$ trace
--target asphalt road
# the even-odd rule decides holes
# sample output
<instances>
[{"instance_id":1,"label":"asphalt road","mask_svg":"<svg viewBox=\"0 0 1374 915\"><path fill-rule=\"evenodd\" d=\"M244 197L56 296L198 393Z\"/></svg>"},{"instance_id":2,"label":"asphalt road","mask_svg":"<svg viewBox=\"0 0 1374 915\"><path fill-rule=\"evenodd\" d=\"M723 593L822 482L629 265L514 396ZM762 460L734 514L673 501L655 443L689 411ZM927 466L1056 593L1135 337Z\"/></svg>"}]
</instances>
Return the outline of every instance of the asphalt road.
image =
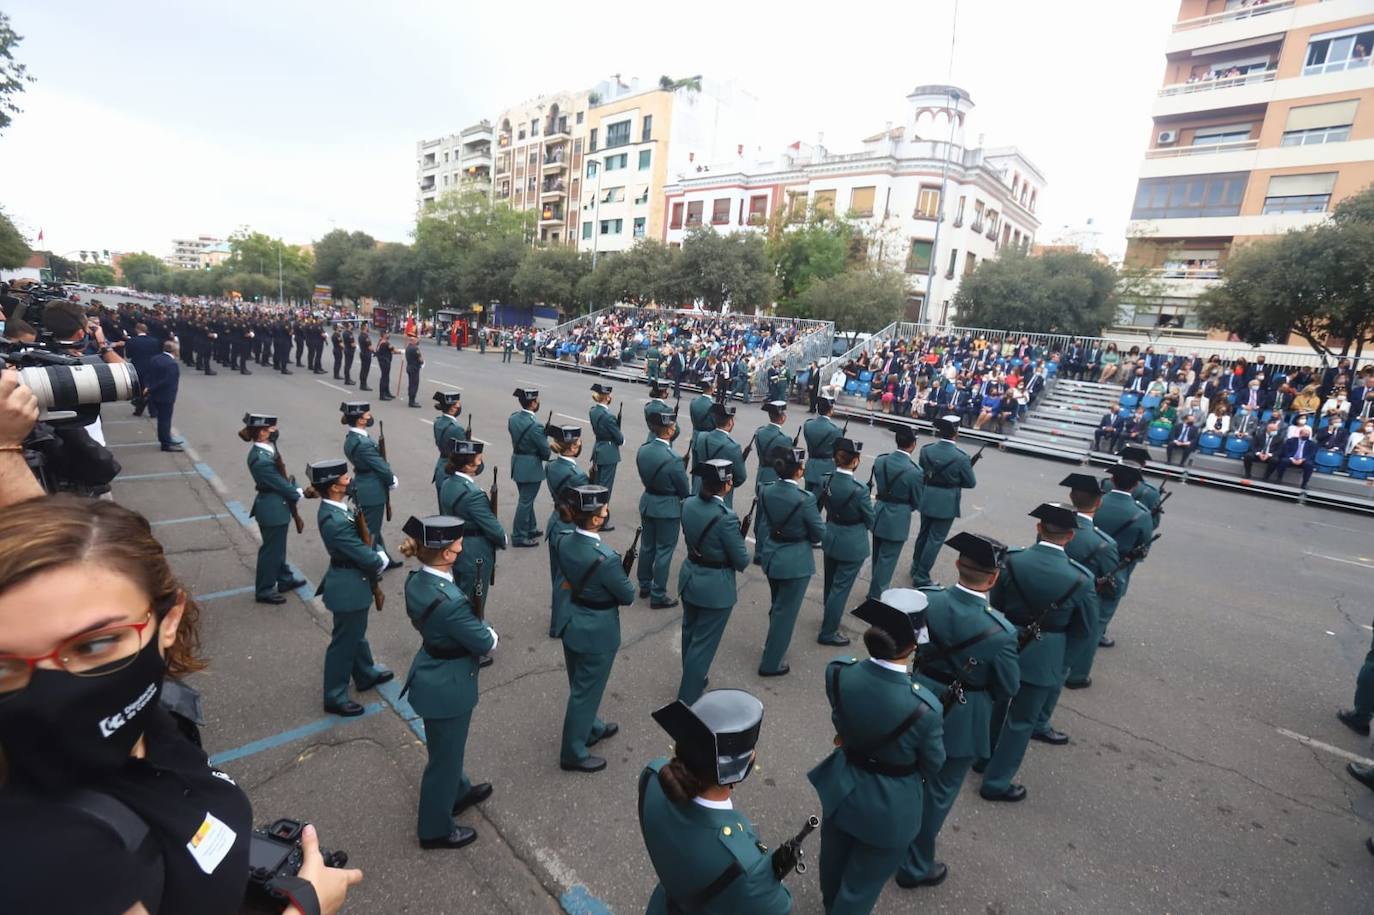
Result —
<instances>
[{"instance_id":1,"label":"asphalt road","mask_svg":"<svg viewBox=\"0 0 1374 915\"><path fill-rule=\"evenodd\" d=\"M1023 913L1368 912L1374 865L1362 842L1374 829L1374 794L1342 773L1346 758L1370 756L1369 745L1334 720L1371 639L1369 595L1374 569L1374 519L1190 486L1170 501L1159 541L1112 625L1118 646L1100 655L1091 690L1064 693L1055 723L1074 738L1064 749L1033 744L1020 776L1031 794L1022 805L993 805L978 799L973 775L950 816L939 849L952 874L940 888L907 892L889 884L878 912ZM536 911L518 872L524 869L572 911L641 912L654 882L635 818L635 780L642 765L669 747L648 712L674 697L680 669L680 615L639 603L622 610L623 642L601 712L622 731L598 750L611 762L606 772L587 777L558 770L557 751L566 687L559 643L548 638L549 588L546 550L502 552L487 615L502 637L495 665L486 671L466 757L470 776L494 782L497 791L474 822L484 839L467 852L420 853L413 837L413 802L424 755L395 736L374 740L367 729L398 720L388 708L296 758L291 744L240 763L254 778L254 800L284 811L307 803L330 810L327 843L368 850L366 891L352 911L464 911L494 874L505 874L509 911ZM763 681L755 673L766 624L768 584L755 567L741 576L740 598L711 675L712 686L749 688L766 703L759 767L736 798L772 845L820 808L804 773L832 748L821 673L835 650L817 645L821 581L815 577L790 651L791 676ZM538 386L557 419L586 422L589 378L570 373L427 345L421 410L373 400L400 483L387 536L394 549L406 516L434 512L431 392L438 386L462 390L465 418L487 445L487 467L500 467L501 518L509 530L515 504L505 424L517 386ZM235 748L318 717L318 678L325 637L308 608L293 602L278 610L242 603L210 606L209 655L217 653L216 631L234 651L235 676L202 677L213 719L206 741L214 751ZM174 423L235 499L249 505L254 493L236 431L245 410L277 413L289 471L303 477L305 462L342 455L338 402L366 396L326 375L280 375L256 366L252 377L184 373ZM1070 465L987 451L957 528L988 532L1018 546L1034 538L1030 507L1065 494L1056 484ZM385 578L389 608L371 618L369 638L378 659L404 674L418 644L402 610L404 573ZM609 543L622 550L632 537L639 487L629 463L618 477ZM327 566L310 506L305 535L290 537L290 559L315 581ZM623 387L628 461L643 438L643 387ZM789 880L801 914L822 911L815 870ZM217 563L251 564L251 556L209 543L199 573L214 578ZM853 425L850 430L874 456L892 448L889 433ZM261 665L244 666L239 643L260 630ZM741 409L741 442L765 416L752 405ZM359 742L347 766L332 770L327 755ZM954 569L948 554L935 567L936 578L949 582ZM552 505L543 491L536 506L542 527ZM752 480L736 499L747 509Z\"/></svg>"}]
</instances>

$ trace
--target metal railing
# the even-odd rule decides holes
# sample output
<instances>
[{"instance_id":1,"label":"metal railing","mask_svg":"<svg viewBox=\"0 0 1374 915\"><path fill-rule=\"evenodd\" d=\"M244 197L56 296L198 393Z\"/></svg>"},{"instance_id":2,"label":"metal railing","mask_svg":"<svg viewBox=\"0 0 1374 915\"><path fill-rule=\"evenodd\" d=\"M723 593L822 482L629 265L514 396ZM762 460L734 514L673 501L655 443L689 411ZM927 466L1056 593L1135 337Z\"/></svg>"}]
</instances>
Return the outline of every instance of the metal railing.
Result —
<instances>
[{"instance_id":1,"label":"metal railing","mask_svg":"<svg viewBox=\"0 0 1374 915\"><path fill-rule=\"evenodd\" d=\"M1157 92L1160 97L1165 97L1206 92L1239 86L1271 82L1276 79L1276 70L1261 70L1232 77L1201 79L1186 83L1166 85Z\"/></svg>"},{"instance_id":2,"label":"metal railing","mask_svg":"<svg viewBox=\"0 0 1374 915\"><path fill-rule=\"evenodd\" d=\"M1240 151L1255 150L1258 146L1258 140L1246 140L1241 141L1185 146L1173 148L1159 148L1147 150L1146 159L1162 159Z\"/></svg>"},{"instance_id":3,"label":"metal railing","mask_svg":"<svg viewBox=\"0 0 1374 915\"><path fill-rule=\"evenodd\" d=\"M1184 31L1237 20L1252 18L1290 8L1295 5L1295 0L1261 0L1258 3L1211 15L1176 22L1173 26L1173 32Z\"/></svg>"}]
</instances>

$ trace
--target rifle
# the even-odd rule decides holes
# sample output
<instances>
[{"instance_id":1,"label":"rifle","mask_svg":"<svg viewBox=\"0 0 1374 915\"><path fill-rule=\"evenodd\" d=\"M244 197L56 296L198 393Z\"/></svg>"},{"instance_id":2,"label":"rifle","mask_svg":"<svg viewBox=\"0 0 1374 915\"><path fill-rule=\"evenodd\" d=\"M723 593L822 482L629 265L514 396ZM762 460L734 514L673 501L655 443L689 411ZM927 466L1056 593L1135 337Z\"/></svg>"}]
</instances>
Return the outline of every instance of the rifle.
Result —
<instances>
[{"instance_id":1,"label":"rifle","mask_svg":"<svg viewBox=\"0 0 1374 915\"><path fill-rule=\"evenodd\" d=\"M867 482L867 488L871 496L874 486L874 478L876 471L876 459L870 472L870 476Z\"/></svg>"},{"instance_id":2,"label":"rifle","mask_svg":"<svg viewBox=\"0 0 1374 915\"><path fill-rule=\"evenodd\" d=\"M593 459L593 461L588 471L588 485L596 485L597 475L597 466Z\"/></svg>"},{"instance_id":3,"label":"rifle","mask_svg":"<svg viewBox=\"0 0 1374 915\"><path fill-rule=\"evenodd\" d=\"M785 841L775 850L771 859L774 875L780 881L784 879L795 869L797 873L806 873L807 865L802 859L804 855L802 844L812 831L819 827L820 819L814 815L810 815L799 832L793 837Z\"/></svg>"},{"instance_id":4,"label":"rifle","mask_svg":"<svg viewBox=\"0 0 1374 915\"><path fill-rule=\"evenodd\" d=\"M374 541L367 526L366 520L360 508L355 501L354 505L355 515L354 519L356 531L364 544L371 550L374 545ZM377 574L366 573L369 580L374 601L379 612L383 609L385 597L380 588L379 578Z\"/></svg>"},{"instance_id":5,"label":"rifle","mask_svg":"<svg viewBox=\"0 0 1374 915\"><path fill-rule=\"evenodd\" d=\"M623 416L623 411L624 403L623 399L618 408L616 416L616 423L619 428L622 424Z\"/></svg>"},{"instance_id":6,"label":"rifle","mask_svg":"<svg viewBox=\"0 0 1374 915\"><path fill-rule=\"evenodd\" d=\"M841 437L847 437L847 431L850 420L847 417L841 431Z\"/></svg>"},{"instance_id":7,"label":"rifle","mask_svg":"<svg viewBox=\"0 0 1374 915\"><path fill-rule=\"evenodd\" d=\"M750 509L741 523L740 527L741 537L747 537L758 502L758 495L756 494L752 501Z\"/></svg>"},{"instance_id":8,"label":"rifle","mask_svg":"<svg viewBox=\"0 0 1374 915\"><path fill-rule=\"evenodd\" d=\"M304 523L299 513L296 502L290 501L286 502L295 525L298 534L303 533L304 527ZM285 463L278 448L274 452L276 470L293 485L295 484L295 479L287 474L285 467Z\"/></svg>"},{"instance_id":9,"label":"rifle","mask_svg":"<svg viewBox=\"0 0 1374 915\"><path fill-rule=\"evenodd\" d=\"M975 465L981 458L985 449L989 446L985 443L971 459L970 464L971 467Z\"/></svg>"},{"instance_id":10,"label":"rifle","mask_svg":"<svg viewBox=\"0 0 1374 915\"><path fill-rule=\"evenodd\" d=\"M472 440L473 436L473 431L474 425L472 415L469 415L466 433L467 439Z\"/></svg>"},{"instance_id":11,"label":"rifle","mask_svg":"<svg viewBox=\"0 0 1374 915\"><path fill-rule=\"evenodd\" d=\"M637 527L634 534L631 545L626 552L622 560L622 568L625 575L628 576L633 568L636 559L638 554L638 546L642 532L642 527Z\"/></svg>"},{"instance_id":12,"label":"rifle","mask_svg":"<svg viewBox=\"0 0 1374 915\"><path fill-rule=\"evenodd\" d=\"M804 423L799 426L794 435L792 441L793 450L797 448L803 432Z\"/></svg>"},{"instance_id":13,"label":"rifle","mask_svg":"<svg viewBox=\"0 0 1374 915\"><path fill-rule=\"evenodd\" d=\"M1095 583L1100 593L1104 587L1114 586L1115 575L1137 561L1144 558L1148 551L1150 546L1163 535L1156 532L1148 542L1136 546L1120 557L1118 564L1109 572L1105 575L1098 577Z\"/></svg>"},{"instance_id":14,"label":"rifle","mask_svg":"<svg viewBox=\"0 0 1374 915\"><path fill-rule=\"evenodd\" d=\"M1160 489L1161 497L1157 504L1151 511L1152 517L1157 520L1162 513L1163 506L1174 493L1171 491L1165 492L1162 484Z\"/></svg>"},{"instance_id":15,"label":"rifle","mask_svg":"<svg viewBox=\"0 0 1374 915\"><path fill-rule=\"evenodd\" d=\"M756 432L744 449L742 453L742 462L747 461L751 453L757 438L757 432Z\"/></svg>"},{"instance_id":16,"label":"rifle","mask_svg":"<svg viewBox=\"0 0 1374 915\"><path fill-rule=\"evenodd\" d=\"M485 616L485 588L483 580L483 570L484 560L480 558L475 561L475 583L473 597L474 614L478 620L483 620Z\"/></svg>"},{"instance_id":17,"label":"rifle","mask_svg":"<svg viewBox=\"0 0 1374 915\"><path fill-rule=\"evenodd\" d=\"M379 421L378 450L384 462L387 460L387 453L384 429L384 421ZM389 522L392 518L392 509L390 491L390 484L388 483L386 492L385 515L385 519Z\"/></svg>"},{"instance_id":18,"label":"rifle","mask_svg":"<svg viewBox=\"0 0 1374 915\"><path fill-rule=\"evenodd\" d=\"M494 516L497 515L498 509L499 493L498 489L499 475L499 468L493 468L493 481L487 495L491 510ZM496 561L495 554L493 554L491 578L493 586L496 581Z\"/></svg>"}]
</instances>

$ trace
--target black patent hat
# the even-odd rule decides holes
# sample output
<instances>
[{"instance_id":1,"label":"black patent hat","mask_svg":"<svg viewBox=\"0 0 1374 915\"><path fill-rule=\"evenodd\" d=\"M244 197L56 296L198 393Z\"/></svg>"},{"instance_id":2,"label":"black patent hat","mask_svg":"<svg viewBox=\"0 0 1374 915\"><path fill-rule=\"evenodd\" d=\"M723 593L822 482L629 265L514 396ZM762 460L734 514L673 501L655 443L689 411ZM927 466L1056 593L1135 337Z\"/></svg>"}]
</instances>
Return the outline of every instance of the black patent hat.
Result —
<instances>
[{"instance_id":1,"label":"black patent hat","mask_svg":"<svg viewBox=\"0 0 1374 915\"><path fill-rule=\"evenodd\" d=\"M464 533L464 521L458 517L443 515L435 515L422 518L411 516L402 527L403 533L422 546L435 549L444 547L463 537Z\"/></svg>"},{"instance_id":2,"label":"black patent hat","mask_svg":"<svg viewBox=\"0 0 1374 915\"><path fill-rule=\"evenodd\" d=\"M758 741L763 713L763 704L752 694L736 689L718 689L707 692L691 706L678 700L653 712L654 719L675 741L677 755L695 771L714 774L718 785L731 785L743 781L752 769L753 753Z\"/></svg>"}]
</instances>

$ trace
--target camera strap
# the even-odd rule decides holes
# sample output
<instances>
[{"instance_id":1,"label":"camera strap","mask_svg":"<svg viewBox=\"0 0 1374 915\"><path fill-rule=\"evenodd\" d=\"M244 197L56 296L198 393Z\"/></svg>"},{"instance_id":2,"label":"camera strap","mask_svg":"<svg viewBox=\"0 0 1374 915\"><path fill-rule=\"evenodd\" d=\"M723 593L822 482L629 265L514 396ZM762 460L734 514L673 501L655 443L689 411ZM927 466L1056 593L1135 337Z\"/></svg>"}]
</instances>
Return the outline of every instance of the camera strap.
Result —
<instances>
[{"instance_id":1,"label":"camera strap","mask_svg":"<svg viewBox=\"0 0 1374 915\"><path fill-rule=\"evenodd\" d=\"M163 861L159 844L152 840L151 829L143 817L119 799L109 794L82 788L58 796L58 803L84 814L99 823L115 836L128 853L146 862ZM164 866L149 867L150 878L155 882L148 887L147 900L157 900L162 897L166 877Z\"/></svg>"}]
</instances>

